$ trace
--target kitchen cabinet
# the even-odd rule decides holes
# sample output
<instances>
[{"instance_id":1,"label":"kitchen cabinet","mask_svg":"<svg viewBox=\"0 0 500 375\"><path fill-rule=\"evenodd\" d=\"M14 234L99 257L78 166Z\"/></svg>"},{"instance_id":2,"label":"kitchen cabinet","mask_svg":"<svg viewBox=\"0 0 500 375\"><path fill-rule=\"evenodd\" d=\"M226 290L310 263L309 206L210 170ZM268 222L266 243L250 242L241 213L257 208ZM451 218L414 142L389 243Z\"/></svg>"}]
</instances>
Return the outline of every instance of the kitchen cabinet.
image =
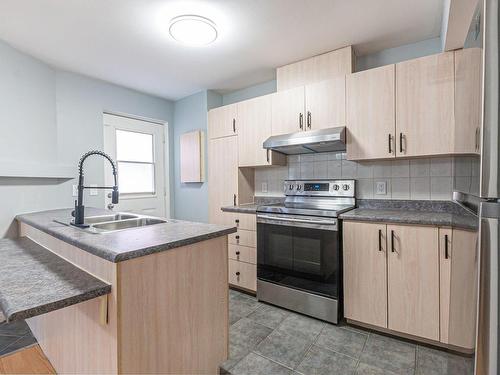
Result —
<instances>
[{"instance_id":1,"label":"kitchen cabinet","mask_svg":"<svg viewBox=\"0 0 500 375\"><path fill-rule=\"evenodd\" d=\"M454 346L473 350L475 345L477 287L478 257L477 244L477 236L476 232L444 228L440 228L439 232L440 250L439 248L440 264L440 341Z\"/></svg>"},{"instance_id":2,"label":"kitchen cabinet","mask_svg":"<svg viewBox=\"0 0 500 375\"><path fill-rule=\"evenodd\" d=\"M236 122L237 114L237 104L232 104L212 109L208 113L208 138L213 139L223 137L237 135L237 126Z\"/></svg>"},{"instance_id":3,"label":"kitchen cabinet","mask_svg":"<svg viewBox=\"0 0 500 375\"><path fill-rule=\"evenodd\" d=\"M346 78L347 153L347 159L353 160L374 159L386 158L395 156L395 134L396 130L395 107L395 65L388 65L382 67L363 71L349 75Z\"/></svg>"},{"instance_id":4,"label":"kitchen cabinet","mask_svg":"<svg viewBox=\"0 0 500 375\"><path fill-rule=\"evenodd\" d=\"M387 266L386 257L387 245L385 224L379 224L356 222L344 222L343 255L344 301L344 314L346 318L385 328L387 327Z\"/></svg>"},{"instance_id":5,"label":"kitchen cabinet","mask_svg":"<svg viewBox=\"0 0 500 375\"><path fill-rule=\"evenodd\" d=\"M231 233L233 234L228 235L230 245L231 244L240 245L252 247L256 248L256 241L257 243L256 235L256 231L250 230L238 229L236 233Z\"/></svg>"},{"instance_id":6,"label":"kitchen cabinet","mask_svg":"<svg viewBox=\"0 0 500 375\"><path fill-rule=\"evenodd\" d=\"M275 93L272 97L272 135L276 135L292 133L302 131L317 130L327 128L345 126L345 76L332 79Z\"/></svg>"},{"instance_id":7,"label":"kitchen cabinet","mask_svg":"<svg viewBox=\"0 0 500 375\"><path fill-rule=\"evenodd\" d=\"M252 264L256 264L256 247L243 246L239 245L229 244L228 249L229 253L228 254L229 259L240 261Z\"/></svg>"},{"instance_id":8,"label":"kitchen cabinet","mask_svg":"<svg viewBox=\"0 0 500 375\"><path fill-rule=\"evenodd\" d=\"M397 139L396 155L400 157L437 155L442 154L450 154L454 152L454 136L455 132L454 109L454 52L452 51L411 60L396 64L396 115Z\"/></svg>"},{"instance_id":9,"label":"kitchen cabinet","mask_svg":"<svg viewBox=\"0 0 500 375\"><path fill-rule=\"evenodd\" d=\"M249 167L279 165L286 165L286 157L282 154L269 150L263 149L263 143L267 138L271 136L272 130L271 124L272 112L271 108L272 102L272 95L267 95L237 103L238 123L238 143L239 167Z\"/></svg>"},{"instance_id":10,"label":"kitchen cabinet","mask_svg":"<svg viewBox=\"0 0 500 375\"><path fill-rule=\"evenodd\" d=\"M304 88L305 87L302 86L288 90L279 92L272 95L272 135L277 135L297 132L305 129Z\"/></svg>"},{"instance_id":11,"label":"kitchen cabinet","mask_svg":"<svg viewBox=\"0 0 500 375\"><path fill-rule=\"evenodd\" d=\"M209 168L208 178L209 188L209 223L225 224L224 214L220 207L233 205L237 203L238 183L238 142L236 136L231 136L209 140L209 148L208 152Z\"/></svg>"},{"instance_id":12,"label":"kitchen cabinet","mask_svg":"<svg viewBox=\"0 0 500 375\"><path fill-rule=\"evenodd\" d=\"M438 229L433 227L393 225L387 225L387 231L389 244L388 259L388 328L392 330L437 341L439 341L439 265L438 242Z\"/></svg>"},{"instance_id":13,"label":"kitchen cabinet","mask_svg":"<svg viewBox=\"0 0 500 375\"><path fill-rule=\"evenodd\" d=\"M340 76L344 76L354 71L354 55L352 46L345 47L290 64L277 68L277 92L284 91L293 88L331 79Z\"/></svg>"},{"instance_id":14,"label":"kitchen cabinet","mask_svg":"<svg viewBox=\"0 0 500 375\"><path fill-rule=\"evenodd\" d=\"M229 282L231 285L251 291L256 291L256 265L244 262L237 261L229 258Z\"/></svg>"},{"instance_id":15,"label":"kitchen cabinet","mask_svg":"<svg viewBox=\"0 0 500 375\"><path fill-rule=\"evenodd\" d=\"M396 334L409 335L414 338L423 338L461 351L470 352L474 349L477 293L477 233L473 231L427 226L343 221L344 305L345 317L350 321L366 324L373 328Z\"/></svg>"}]
</instances>

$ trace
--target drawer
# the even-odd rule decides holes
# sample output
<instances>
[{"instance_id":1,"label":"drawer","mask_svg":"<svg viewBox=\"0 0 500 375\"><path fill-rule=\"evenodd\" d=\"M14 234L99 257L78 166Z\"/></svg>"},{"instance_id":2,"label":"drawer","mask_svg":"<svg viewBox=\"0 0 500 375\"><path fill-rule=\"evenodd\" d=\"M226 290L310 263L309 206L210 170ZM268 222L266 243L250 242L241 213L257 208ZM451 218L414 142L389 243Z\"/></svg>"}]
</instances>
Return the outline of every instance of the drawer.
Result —
<instances>
[{"instance_id":1,"label":"drawer","mask_svg":"<svg viewBox=\"0 0 500 375\"><path fill-rule=\"evenodd\" d=\"M228 255L229 259L231 259L245 262L247 263L256 264L256 248L231 244L229 244L228 249Z\"/></svg>"},{"instance_id":2,"label":"drawer","mask_svg":"<svg viewBox=\"0 0 500 375\"><path fill-rule=\"evenodd\" d=\"M256 231L253 231L238 229L238 231L229 235L229 244L239 245L243 246L254 247L255 249L257 240L256 237Z\"/></svg>"},{"instance_id":3,"label":"drawer","mask_svg":"<svg viewBox=\"0 0 500 375\"><path fill-rule=\"evenodd\" d=\"M226 218L225 225L235 226L239 229L249 230L256 231L256 215L254 214L237 213L231 212L225 212Z\"/></svg>"},{"instance_id":4,"label":"drawer","mask_svg":"<svg viewBox=\"0 0 500 375\"><path fill-rule=\"evenodd\" d=\"M252 291L256 292L256 265L229 259L229 284L246 289Z\"/></svg>"}]
</instances>

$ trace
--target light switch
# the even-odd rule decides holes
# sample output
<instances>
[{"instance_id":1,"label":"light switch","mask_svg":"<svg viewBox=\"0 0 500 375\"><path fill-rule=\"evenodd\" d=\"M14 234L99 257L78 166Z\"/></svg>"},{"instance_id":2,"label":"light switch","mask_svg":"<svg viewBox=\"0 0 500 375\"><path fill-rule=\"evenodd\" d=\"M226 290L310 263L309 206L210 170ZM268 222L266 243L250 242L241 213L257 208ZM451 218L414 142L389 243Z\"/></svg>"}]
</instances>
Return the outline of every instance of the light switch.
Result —
<instances>
[{"instance_id":1,"label":"light switch","mask_svg":"<svg viewBox=\"0 0 500 375\"><path fill-rule=\"evenodd\" d=\"M72 195L73 197L77 197L78 193L78 190L77 185L72 185Z\"/></svg>"},{"instance_id":2,"label":"light switch","mask_svg":"<svg viewBox=\"0 0 500 375\"><path fill-rule=\"evenodd\" d=\"M262 182L261 187L261 192L263 193L267 193L268 191L268 186L267 182Z\"/></svg>"},{"instance_id":3,"label":"light switch","mask_svg":"<svg viewBox=\"0 0 500 375\"><path fill-rule=\"evenodd\" d=\"M98 194L98 189L93 189L91 188L93 187L97 187L97 184L91 184L88 186L92 187L89 189L89 195L92 196L97 196Z\"/></svg>"},{"instance_id":4,"label":"light switch","mask_svg":"<svg viewBox=\"0 0 500 375\"><path fill-rule=\"evenodd\" d=\"M386 195L387 193L387 185L386 181L376 181L376 194L379 195Z\"/></svg>"}]
</instances>

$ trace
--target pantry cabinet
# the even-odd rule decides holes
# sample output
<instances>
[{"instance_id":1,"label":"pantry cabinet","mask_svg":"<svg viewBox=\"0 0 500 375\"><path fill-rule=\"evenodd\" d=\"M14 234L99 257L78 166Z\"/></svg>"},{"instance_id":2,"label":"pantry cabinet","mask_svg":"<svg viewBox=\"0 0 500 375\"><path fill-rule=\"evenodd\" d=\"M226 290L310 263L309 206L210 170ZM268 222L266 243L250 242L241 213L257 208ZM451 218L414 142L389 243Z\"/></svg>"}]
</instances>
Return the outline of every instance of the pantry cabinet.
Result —
<instances>
[{"instance_id":1,"label":"pantry cabinet","mask_svg":"<svg viewBox=\"0 0 500 375\"><path fill-rule=\"evenodd\" d=\"M233 136L237 134L237 127L236 123L237 115L237 104L232 104L212 109L208 113L208 138L212 139L229 136Z\"/></svg>"},{"instance_id":2,"label":"pantry cabinet","mask_svg":"<svg viewBox=\"0 0 500 375\"><path fill-rule=\"evenodd\" d=\"M267 166L278 165L286 165L286 157L282 154L272 151L263 148L263 143L267 138L271 136L272 130L271 124L272 112L271 108L272 104L272 95L267 95L237 103L238 143L239 167L246 167Z\"/></svg>"},{"instance_id":3,"label":"pantry cabinet","mask_svg":"<svg viewBox=\"0 0 500 375\"><path fill-rule=\"evenodd\" d=\"M363 324L395 334L425 339L435 343L440 343L454 349L469 352L475 348L475 310L477 299L477 233L473 231L430 226L406 225L344 221L343 226L344 304L345 317L350 321Z\"/></svg>"},{"instance_id":4,"label":"pantry cabinet","mask_svg":"<svg viewBox=\"0 0 500 375\"><path fill-rule=\"evenodd\" d=\"M437 341L439 341L439 265L438 242L438 228L415 226L387 225L387 231L389 244L388 259L388 328L392 330Z\"/></svg>"},{"instance_id":5,"label":"pantry cabinet","mask_svg":"<svg viewBox=\"0 0 500 375\"><path fill-rule=\"evenodd\" d=\"M396 130L395 107L395 65L392 64L378 68L367 70L346 76L347 140L347 159L354 160L377 159L395 157L395 134Z\"/></svg>"}]
</instances>

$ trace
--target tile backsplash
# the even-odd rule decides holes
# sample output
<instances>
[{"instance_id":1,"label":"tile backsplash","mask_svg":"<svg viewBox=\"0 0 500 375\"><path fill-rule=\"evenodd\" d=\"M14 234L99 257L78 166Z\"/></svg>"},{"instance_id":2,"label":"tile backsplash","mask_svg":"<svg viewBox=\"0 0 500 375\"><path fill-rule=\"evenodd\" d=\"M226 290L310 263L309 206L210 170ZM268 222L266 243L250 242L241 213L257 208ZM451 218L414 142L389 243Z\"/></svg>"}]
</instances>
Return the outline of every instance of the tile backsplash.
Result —
<instances>
[{"instance_id":1,"label":"tile backsplash","mask_svg":"<svg viewBox=\"0 0 500 375\"><path fill-rule=\"evenodd\" d=\"M357 198L368 199L401 199L424 200L452 200L452 191L456 190L468 193L477 194L479 187L479 157L462 156L425 158L404 160L372 161L360 162L345 160L345 153L321 153L317 154L288 155L288 165L283 167L259 168L255 169L255 196L283 196L283 181L287 179L331 179L348 178L357 180Z\"/></svg>"}]
</instances>

